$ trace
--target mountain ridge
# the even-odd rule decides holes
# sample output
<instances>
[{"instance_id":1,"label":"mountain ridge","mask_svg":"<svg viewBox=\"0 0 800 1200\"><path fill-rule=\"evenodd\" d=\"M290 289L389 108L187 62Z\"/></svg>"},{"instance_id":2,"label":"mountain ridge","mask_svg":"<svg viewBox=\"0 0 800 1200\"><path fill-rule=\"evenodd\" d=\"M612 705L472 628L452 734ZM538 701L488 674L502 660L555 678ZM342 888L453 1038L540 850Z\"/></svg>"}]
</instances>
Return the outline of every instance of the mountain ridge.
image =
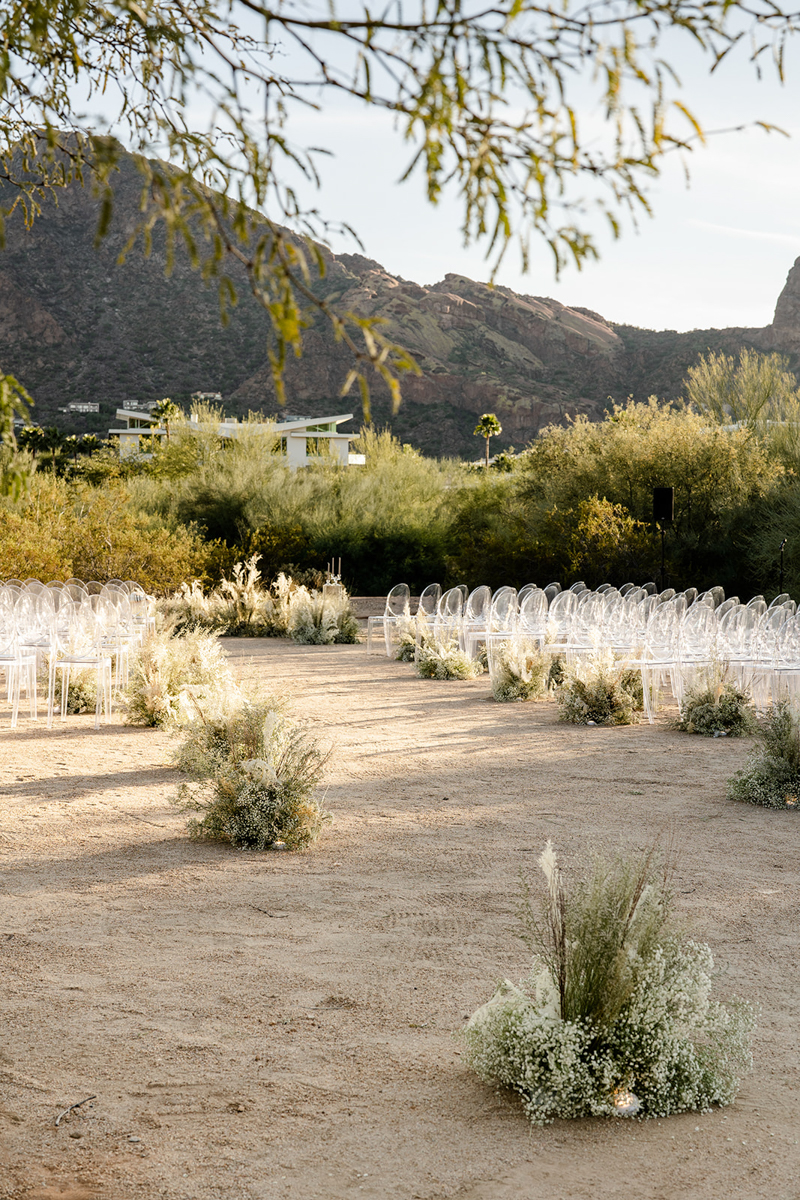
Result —
<instances>
[{"instance_id":1,"label":"mountain ridge","mask_svg":"<svg viewBox=\"0 0 800 1200\"><path fill-rule=\"evenodd\" d=\"M141 179L129 157L124 155L114 182L114 212L108 235L95 247L99 200L77 183L63 190L29 229L15 216L7 222L6 247L0 254L0 366L20 379L34 397L36 422L78 429L108 430L118 405L170 397L185 404L193 391L221 392L227 413L278 412L266 351L268 317L249 293L243 271L231 268L240 299L223 329L216 292L204 284L180 250L169 278L163 237L157 236L149 259L137 245L120 264L118 258L140 218ZM475 458L478 450L472 431L481 412L496 411L504 431L492 446L525 445L542 426L582 414L597 420L612 399L677 398L688 366L708 350L733 354L745 346L787 352L794 368L800 351L800 259L792 266L772 324L764 329L653 331L613 323L593 310L477 282L455 273L425 287L389 273L377 261L360 254L335 254L325 249L326 271L314 287L340 309L383 320L382 332L415 355L423 374L402 378L403 405L393 416L387 390L378 379L373 386L373 418L427 453ZM311 310L302 358L290 357L286 370L288 409L319 416L354 410L353 428L359 424L356 395L342 398L339 390L352 362L325 318ZM97 400L102 408L97 420L71 421L57 409L77 400Z\"/></svg>"}]
</instances>

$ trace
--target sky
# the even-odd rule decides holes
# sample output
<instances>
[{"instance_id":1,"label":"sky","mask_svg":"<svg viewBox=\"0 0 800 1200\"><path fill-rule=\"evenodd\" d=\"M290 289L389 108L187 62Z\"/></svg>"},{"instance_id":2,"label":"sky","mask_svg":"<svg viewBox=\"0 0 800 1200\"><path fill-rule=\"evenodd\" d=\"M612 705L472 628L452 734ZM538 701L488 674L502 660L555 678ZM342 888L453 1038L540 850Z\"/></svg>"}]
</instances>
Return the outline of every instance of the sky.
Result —
<instances>
[{"instance_id":1,"label":"sky","mask_svg":"<svg viewBox=\"0 0 800 1200\"><path fill-rule=\"evenodd\" d=\"M624 218L622 236L614 241L598 216L590 225L600 249L600 262L587 262L581 271L570 265L556 279L551 251L543 242L534 243L528 273L522 273L518 249L512 245L495 280L519 293L543 296L597 311L610 321L654 329L762 327L771 322L778 295L800 250L800 44L790 47L783 85L768 62L761 82L740 46L711 77L706 63L673 33L674 42L658 43L681 76L681 97L708 131L746 125L746 131L712 134L685 159L691 176L688 185L683 160L675 153L664 158L661 175L646 190L654 215L640 214L637 227ZM317 159L322 185L316 193L306 187L303 198L332 222L344 222L357 230L363 249L350 237L332 234L328 240L334 252L361 252L381 263L389 272L424 285L441 281L449 272L486 282L491 274L483 245L463 245L459 199L455 191L445 192L437 206L428 203L420 174L400 183L412 153L393 126L392 116L349 99L326 96L317 112L301 109L293 115L286 132L297 146L324 145L331 155ZM602 134L602 117L593 107L590 81L581 80L581 117L591 137ZM757 120L775 124L791 136L754 127ZM194 115L202 126L207 115L198 110Z\"/></svg>"},{"instance_id":2,"label":"sky","mask_svg":"<svg viewBox=\"0 0 800 1200\"><path fill-rule=\"evenodd\" d=\"M612 321L646 328L679 330L768 325L788 272L800 251L800 54L784 85L770 73L759 83L744 54L727 62L712 79L699 63L687 63L682 78L685 98L707 131L763 120L781 127L790 137L752 127L744 132L715 134L686 158L691 176L687 186L683 162L673 154L647 192L654 216L641 215L636 228L627 220L620 240L610 238L599 220L594 223L602 258L579 271L569 266L557 281L549 248L536 245L528 274L521 273L518 251L512 246L496 280L516 291L593 309ZM323 183L315 201L328 218L346 221L358 231L366 255L379 261L388 271L425 285L454 273L485 281L490 272L481 246L463 246L457 197L449 194L434 208L426 200L421 177L399 183L410 154L386 115L347 104L327 104L323 111L291 124L294 137L331 148L333 156L320 161ZM344 236L330 239L334 251L358 251L357 245Z\"/></svg>"}]
</instances>

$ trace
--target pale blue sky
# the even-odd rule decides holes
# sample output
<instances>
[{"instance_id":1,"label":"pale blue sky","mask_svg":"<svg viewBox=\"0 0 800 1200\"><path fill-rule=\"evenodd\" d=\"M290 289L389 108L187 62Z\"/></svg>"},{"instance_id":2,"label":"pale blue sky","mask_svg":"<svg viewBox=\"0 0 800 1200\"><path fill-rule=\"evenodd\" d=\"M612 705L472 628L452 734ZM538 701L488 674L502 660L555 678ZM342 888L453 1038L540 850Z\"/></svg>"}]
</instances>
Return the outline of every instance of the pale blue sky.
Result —
<instances>
[{"instance_id":1,"label":"pale blue sky","mask_svg":"<svg viewBox=\"0 0 800 1200\"><path fill-rule=\"evenodd\" d=\"M519 291L593 309L612 321L658 329L763 326L771 321L776 301L800 247L800 48L792 45L783 86L767 61L764 80L758 81L742 46L728 58L714 77L681 35L673 34L659 46L682 76L682 98L709 131L763 120L786 129L790 138L756 129L714 136L687 157L691 178L689 187L678 155L665 158L662 175L648 187L654 217L640 216L638 231L627 220L620 240L612 240L599 218L594 221L602 258L579 271L570 266L557 282L549 249L535 242L528 274L520 272L518 251L512 246L496 281ZM485 281L489 273L482 246L464 247L460 233L461 214L456 195L445 195L435 208L427 202L421 177L398 183L412 155L386 114L343 98L326 97L320 112L295 111L286 131L295 144L326 146L334 156L318 160L323 185L317 194L306 188L304 199L331 221L346 222L358 231L366 254L382 263L391 273L425 284L437 282L450 272ZM587 99L579 115L591 136L603 137L603 120L591 111L591 83L586 79L578 83ZM346 237L330 237L334 251L357 251L359 246ZM209 117L209 109L201 103L195 117L202 126Z\"/></svg>"},{"instance_id":2,"label":"pale blue sky","mask_svg":"<svg viewBox=\"0 0 800 1200\"><path fill-rule=\"evenodd\" d=\"M758 129L713 136L688 157L691 179L688 187L677 154L664 164L663 174L648 190L655 216L640 218L638 233L629 223L617 242L600 232L601 261L578 271L570 267L556 282L549 250L537 248L529 274L520 273L518 252L511 248L497 281L516 290L594 309L611 320L652 328L684 329L733 326L764 326L771 321L775 303L800 247L800 64L783 86L771 74L759 84L743 55L729 62L712 78L697 64L687 64L683 78L686 99L708 130L761 120L779 125L793 135L790 139ZM388 117L341 103L291 125L295 139L329 147L336 157L322 161L323 187L315 201L328 218L345 220L358 230L366 253L394 273L424 284L439 281L448 271L486 280L487 267L480 247L464 248L459 231L460 212L453 196L433 208L425 200L421 178L397 183L410 154ZM333 250L356 250L345 238L333 238Z\"/></svg>"}]
</instances>

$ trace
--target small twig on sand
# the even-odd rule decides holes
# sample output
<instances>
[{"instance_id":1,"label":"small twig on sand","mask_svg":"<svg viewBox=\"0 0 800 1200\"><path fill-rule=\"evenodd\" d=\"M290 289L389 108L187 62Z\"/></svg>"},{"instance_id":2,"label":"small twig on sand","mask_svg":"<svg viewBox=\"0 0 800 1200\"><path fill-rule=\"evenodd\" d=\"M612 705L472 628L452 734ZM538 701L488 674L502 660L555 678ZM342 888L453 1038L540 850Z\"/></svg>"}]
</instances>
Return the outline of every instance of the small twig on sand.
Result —
<instances>
[{"instance_id":1,"label":"small twig on sand","mask_svg":"<svg viewBox=\"0 0 800 1200\"><path fill-rule=\"evenodd\" d=\"M57 1128L62 1118L75 1109L80 1107L89 1101L96 1098L96 1094L93 1094L78 1102L70 1106L61 1112L56 1119L55 1124Z\"/></svg>"}]
</instances>

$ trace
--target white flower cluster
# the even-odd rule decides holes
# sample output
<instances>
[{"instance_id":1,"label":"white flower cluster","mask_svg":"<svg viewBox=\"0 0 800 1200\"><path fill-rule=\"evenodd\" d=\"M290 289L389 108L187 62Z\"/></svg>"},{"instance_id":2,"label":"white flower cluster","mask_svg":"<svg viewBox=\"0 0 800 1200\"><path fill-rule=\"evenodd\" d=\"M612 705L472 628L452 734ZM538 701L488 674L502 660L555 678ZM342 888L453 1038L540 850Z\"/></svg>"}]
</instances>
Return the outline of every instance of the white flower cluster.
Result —
<instances>
[{"instance_id":1,"label":"white flower cluster","mask_svg":"<svg viewBox=\"0 0 800 1200\"><path fill-rule=\"evenodd\" d=\"M754 1021L750 1007L738 1001L725 1006L709 1000L713 960L707 946L692 942L682 944L673 938L656 947L651 955L635 963L633 993L615 1021L607 1028L560 1019L557 989L549 971L539 959L530 978L519 988L505 979L490 1000L472 1016L465 1033L470 1063L481 1078L517 1091L532 1122L541 1124L554 1119L614 1114L616 1097L622 1088L635 1094L641 1116L654 1117L732 1103L737 1091L740 1073L750 1066L749 1036Z\"/></svg>"}]
</instances>

